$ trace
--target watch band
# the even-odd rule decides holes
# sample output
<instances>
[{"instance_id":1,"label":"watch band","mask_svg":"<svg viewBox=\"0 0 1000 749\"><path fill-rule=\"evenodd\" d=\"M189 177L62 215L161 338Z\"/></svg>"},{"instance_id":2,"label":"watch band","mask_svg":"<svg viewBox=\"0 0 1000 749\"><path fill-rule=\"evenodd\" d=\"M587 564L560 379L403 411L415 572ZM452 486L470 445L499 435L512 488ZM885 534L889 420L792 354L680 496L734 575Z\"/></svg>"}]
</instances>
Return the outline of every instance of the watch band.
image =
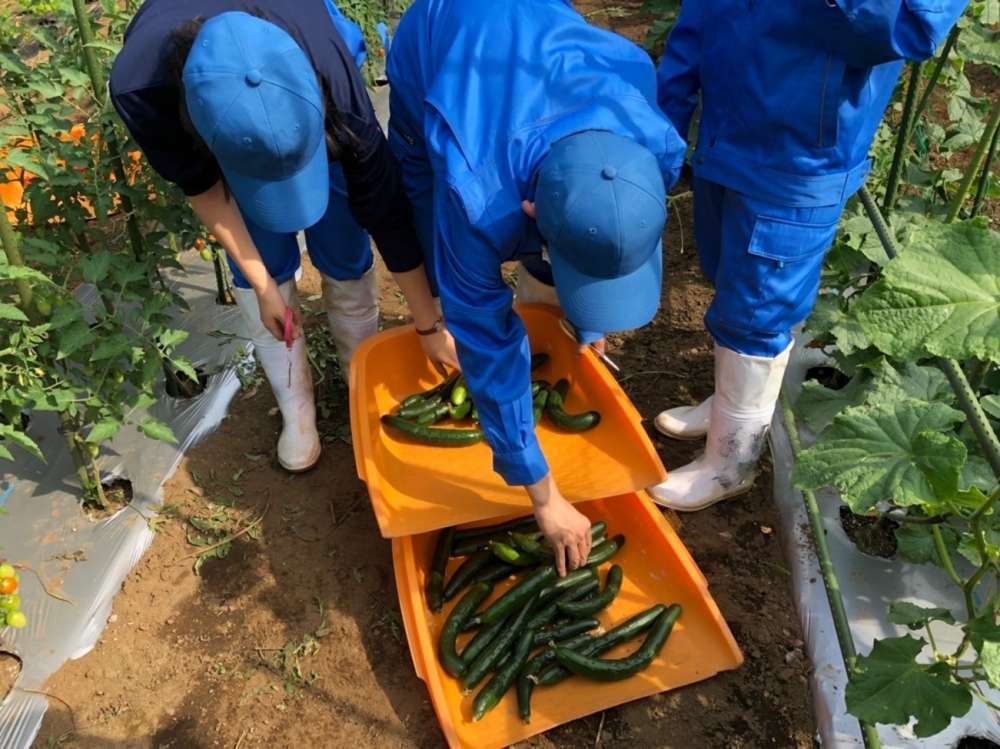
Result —
<instances>
[{"instance_id":1,"label":"watch band","mask_svg":"<svg viewBox=\"0 0 1000 749\"><path fill-rule=\"evenodd\" d=\"M442 318L438 318L431 328L425 329L415 328L415 332L420 336L427 336L439 333L443 328L443 322Z\"/></svg>"}]
</instances>

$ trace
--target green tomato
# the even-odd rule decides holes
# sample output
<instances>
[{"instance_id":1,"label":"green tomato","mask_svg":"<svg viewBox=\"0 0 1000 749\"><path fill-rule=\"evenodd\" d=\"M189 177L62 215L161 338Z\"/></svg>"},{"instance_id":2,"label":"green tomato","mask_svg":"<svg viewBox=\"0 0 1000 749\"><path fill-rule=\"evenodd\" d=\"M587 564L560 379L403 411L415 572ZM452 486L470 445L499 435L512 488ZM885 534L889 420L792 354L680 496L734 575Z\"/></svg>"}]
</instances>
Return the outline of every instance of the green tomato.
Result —
<instances>
[{"instance_id":1,"label":"green tomato","mask_svg":"<svg viewBox=\"0 0 1000 749\"><path fill-rule=\"evenodd\" d=\"M20 610L21 604L20 597L17 593L0 596L0 611L16 611Z\"/></svg>"},{"instance_id":2,"label":"green tomato","mask_svg":"<svg viewBox=\"0 0 1000 749\"><path fill-rule=\"evenodd\" d=\"M92 459L96 459L100 453L100 449L98 445L91 443L86 444L87 451L89 455Z\"/></svg>"},{"instance_id":3,"label":"green tomato","mask_svg":"<svg viewBox=\"0 0 1000 749\"><path fill-rule=\"evenodd\" d=\"M15 629L21 629L27 625L27 618L24 613L17 611L13 611L6 614L6 625Z\"/></svg>"},{"instance_id":4,"label":"green tomato","mask_svg":"<svg viewBox=\"0 0 1000 749\"><path fill-rule=\"evenodd\" d=\"M115 384L119 384L119 385L123 383L125 379L125 375L121 371L117 371L112 374L112 378Z\"/></svg>"},{"instance_id":5,"label":"green tomato","mask_svg":"<svg viewBox=\"0 0 1000 749\"><path fill-rule=\"evenodd\" d=\"M10 563L4 563L0 565L0 579L10 577L17 578L16 570Z\"/></svg>"},{"instance_id":6,"label":"green tomato","mask_svg":"<svg viewBox=\"0 0 1000 749\"><path fill-rule=\"evenodd\" d=\"M200 251L201 258L207 262L212 262L214 258L212 250L208 248L205 248Z\"/></svg>"},{"instance_id":7,"label":"green tomato","mask_svg":"<svg viewBox=\"0 0 1000 749\"><path fill-rule=\"evenodd\" d=\"M37 297L35 301L35 306L39 315L45 318L49 317L52 312L52 304L48 299Z\"/></svg>"}]
</instances>

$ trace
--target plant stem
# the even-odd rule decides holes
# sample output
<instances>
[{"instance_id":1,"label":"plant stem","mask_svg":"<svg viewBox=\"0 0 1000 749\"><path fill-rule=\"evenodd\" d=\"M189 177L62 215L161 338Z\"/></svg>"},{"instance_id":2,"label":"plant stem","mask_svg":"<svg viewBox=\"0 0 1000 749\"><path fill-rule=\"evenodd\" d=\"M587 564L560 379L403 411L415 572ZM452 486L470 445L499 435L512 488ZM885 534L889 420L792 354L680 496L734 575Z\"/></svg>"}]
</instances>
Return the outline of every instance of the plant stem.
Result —
<instances>
[{"instance_id":1,"label":"plant stem","mask_svg":"<svg viewBox=\"0 0 1000 749\"><path fill-rule=\"evenodd\" d=\"M939 651L934 637L931 630L930 626L930 622L925 623L925 631L929 642L936 657L937 657Z\"/></svg>"},{"instance_id":2,"label":"plant stem","mask_svg":"<svg viewBox=\"0 0 1000 749\"><path fill-rule=\"evenodd\" d=\"M939 527L935 525L931 527L931 533L935 549L939 562L953 583L960 588L964 588L964 581L958 574L948 551L945 545L944 540Z\"/></svg>"},{"instance_id":3,"label":"plant stem","mask_svg":"<svg viewBox=\"0 0 1000 749\"><path fill-rule=\"evenodd\" d=\"M983 168L981 172L979 181L972 209L969 217L973 218L978 215L984 201L987 186L989 182L993 161L997 152L998 140L1000 140L1000 126L994 130L994 131Z\"/></svg>"},{"instance_id":4,"label":"plant stem","mask_svg":"<svg viewBox=\"0 0 1000 749\"><path fill-rule=\"evenodd\" d=\"M945 222L950 223L956 220L974 179L984 164L989 146L1000 123L1000 97L993 105L988 122L973 157L968 166L962 180L949 208Z\"/></svg>"},{"instance_id":5,"label":"plant stem","mask_svg":"<svg viewBox=\"0 0 1000 749\"><path fill-rule=\"evenodd\" d=\"M9 221L5 207L0 204L0 242L6 255L8 264L21 267L25 266L20 250L19 238ZM32 305L33 293L30 282L26 279L18 279L15 284L20 300L20 308L30 320L33 316L33 309Z\"/></svg>"},{"instance_id":6,"label":"plant stem","mask_svg":"<svg viewBox=\"0 0 1000 749\"><path fill-rule=\"evenodd\" d=\"M857 655L839 583L830 554L817 500L814 493L809 490L802 490L802 494L808 516L817 558L819 563L837 636L848 677L852 679L857 670ZM787 396L783 391L780 397L780 402L784 424L787 431L794 458L801 450L801 443L794 414ZM881 744L876 727L859 719L859 724L865 745L869 749L881 749Z\"/></svg>"},{"instance_id":7,"label":"plant stem","mask_svg":"<svg viewBox=\"0 0 1000 749\"><path fill-rule=\"evenodd\" d=\"M890 169L887 179L887 183L882 210L883 214L888 216L893 209L898 188L906 151L910 137L914 120L913 116L917 90L920 82L921 64L916 62L912 62L908 64L910 71L901 120L899 125L896 144Z\"/></svg>"},{"instance_id":8,"label":"plant stem","mask_svg":"<svg viewBox=\"0 0 1000 749\"><path fill-rule=\"evenodd\" d=\"M936 87L944 67L957 41L960 31L959 27L955 26L947 38L943 48L936 61L928 82L923 92L914 112L914 123L919 121L929 102L931 95Z\"/></svg>"},{"instance_id":9,"label":"plant stem","mask_svg":"<svg viewBox=\"0 0 1000 749\"><path fill-rule=\"evenodd\" d=\"M63 435L69 449L85 498L89 496L95 496L95 491L91 486L91 478L88 471L87 460L83 455L81 449L82 440L72 419L66 413L60 413L59 418Z\"/></svg>"}]
</instances>

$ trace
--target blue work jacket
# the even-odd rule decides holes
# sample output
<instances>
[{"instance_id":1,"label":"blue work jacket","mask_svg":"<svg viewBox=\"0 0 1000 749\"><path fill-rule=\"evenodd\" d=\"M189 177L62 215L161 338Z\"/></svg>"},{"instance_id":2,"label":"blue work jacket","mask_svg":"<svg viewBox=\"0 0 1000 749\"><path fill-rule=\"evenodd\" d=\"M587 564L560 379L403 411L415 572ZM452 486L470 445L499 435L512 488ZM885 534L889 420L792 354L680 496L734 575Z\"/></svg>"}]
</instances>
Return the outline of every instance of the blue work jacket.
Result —
<instances>
[{"instance_id":1,"label":"blue work jacket","mask_svg":"<svg viewBox=\"0 0 1000 749\"><path fill-rule=\"evenodd\" d=\"M967 0L684 0L679 20L670 35L658 73L658 101L685 138L700 92L702 105L696 151L691 162L695 175L752 196L785 206L820 206L840 203L861 186L869 169L868 152L905 60L923 60L933 55L967 5Z\"/></svg>"},{"instance_id":2,"label":"blue work jacket","mask_svg":"<svg viewBox=\"0 0 1000 749\"><path fill-rule=\"evenodd\" d=\"M656 70L646 53L619 35L589 25L565 0L417 0L402 20L391 47L388 67L393 99L390 127L413 127L419 132L402 134L408 144L422 143L430 185L410 186L415 212L434 211L433 263L448 328L455 337L462 368L494 458L494 468L510 485L530 485L549 472L535 435L530 387L529 346L522 321L512 310L512 295L501 274L501 264L529 252L538 252L541 240L534 223L521 210L522 199L534 200L536 172L555 141L584 130L603 130L629 137L646 146L658 158L667 188L675 183L685 151L684 142L656 104ZM434 205L421 205L420 193L427 197Z\"/></svg>"}]
</instances>

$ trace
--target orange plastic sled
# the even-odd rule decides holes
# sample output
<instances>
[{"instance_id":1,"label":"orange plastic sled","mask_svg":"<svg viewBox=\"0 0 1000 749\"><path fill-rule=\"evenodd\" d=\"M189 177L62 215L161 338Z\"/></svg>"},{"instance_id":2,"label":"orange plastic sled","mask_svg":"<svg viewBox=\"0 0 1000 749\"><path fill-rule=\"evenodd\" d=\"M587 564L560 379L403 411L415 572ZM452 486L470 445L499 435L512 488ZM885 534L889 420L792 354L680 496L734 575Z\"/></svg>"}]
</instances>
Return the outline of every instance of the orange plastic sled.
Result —
<instances>
[{"instance_id":1,"label":"orange plastic sled","mask_svg":"<svg viewBox=\"0 0 1000 749\"><path fill-rule=\"evenodd\" d=\"M436 616L427 609L424 591L437 533L393 540L392 545L397 588L412 659L418 676L425 681L444 736L451 748L490 749L508 746L553 727L614 706L711 677L721 671L737 668L744 658L708 590L707 582L674 530L645 494L631 494L577 505L589 518L607 520L609 535L624 533L627 541L622 551L600 570L602 581L611 562L620 564L626 574L621 592L611 607L597 617L605 629L656 603L679 603L684 610L662 653L646 671L623 681L603 684L575 677L553 687L535 689L532 701L532 721L526 725L519 719L513 690L479 723L472 722L471 709L474 694L462 696L460 684L440 668L437 656L437 638L453 602ZM609 652L605 657L622 657L638 647L634 641ZM450 561L449 576L461 560ZM509 586L508 582L494 592L494 598ZM462 647L471 634L458 641Z\"/></svg>"},{"instance_id":2,"label":"orange plastic sled","mask_svg":"<svg viewBox=\"0 0 1000 749\"><path fill-rule=\"evenodd\" d=\"M530 502L523 488L507 486L492 469L492 454L486 443L458 448L419 445L398 434L387 432L380 423L380 416L390 412L407 396L433 386L442 379L432 368L410 326L384 332L365 341L354 354L351 368L350 405L355 457L359 477L366 482L382 536L393 538L528 510ZM664 468L641 423L641 417L600 359L591 353L577 354L575 343L559 329L559 309L544 305L523 305L517 308L528 329L532 353L548 352L551 361L532 375L553 382L565 376L571 383L566 409L572 412L595 409L602 413L601 423L592 431L576 434L561 433L545 418L537 430L542 448L562 492L572 503L633 492L664 480Z\"/></svg>"}]
</instances>

